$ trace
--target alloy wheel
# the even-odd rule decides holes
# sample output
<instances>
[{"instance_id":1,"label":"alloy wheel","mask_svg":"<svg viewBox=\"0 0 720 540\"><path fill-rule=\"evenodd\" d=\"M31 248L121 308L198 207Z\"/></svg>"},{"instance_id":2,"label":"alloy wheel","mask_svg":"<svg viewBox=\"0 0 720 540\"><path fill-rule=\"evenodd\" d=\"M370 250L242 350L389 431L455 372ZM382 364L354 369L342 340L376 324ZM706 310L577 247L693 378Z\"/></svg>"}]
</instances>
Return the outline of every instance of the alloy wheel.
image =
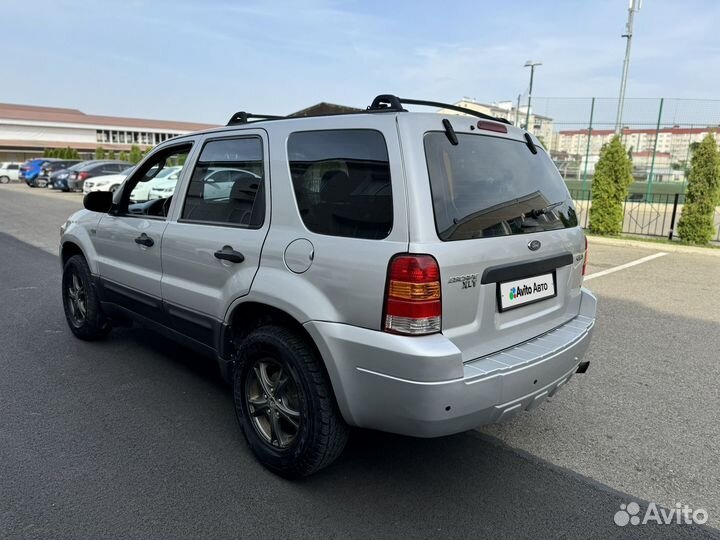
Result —
<instances>
[{"instance_id":1,"label":"alloy wheel","mask_svg":"<svg viewBox=\"0 0 720 540\"><path fill-rule=\"evenodd\" d=\"M245 398L250 417L255 430L266 443L276 448L284 449L290 447L295 441L299 433L301 424L299 385L290 370L278 361L271 358L264 358L255 362L247 376L245 387Z\"/></svg>"},{"instance_id":2,"label":"alloy wheel","mask_svg":"<svg viewBox=\"0 0 720 540\"><path fill-rule=\"evenodd\" d=\"M67 297L66 299L72 322L75 326L81 326L85 321L87 317L87 297L85 288L80 277L76 271L73 271L70 277L70 281L67 286Z\"/></svg>"}]
</instances>

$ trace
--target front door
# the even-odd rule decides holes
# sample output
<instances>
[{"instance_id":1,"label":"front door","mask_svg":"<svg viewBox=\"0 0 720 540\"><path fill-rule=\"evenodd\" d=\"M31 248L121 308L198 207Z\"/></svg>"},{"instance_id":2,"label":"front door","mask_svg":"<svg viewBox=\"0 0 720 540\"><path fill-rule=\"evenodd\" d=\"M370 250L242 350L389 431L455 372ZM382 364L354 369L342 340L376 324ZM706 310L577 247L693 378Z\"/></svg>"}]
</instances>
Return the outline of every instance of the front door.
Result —
<instances>
[{"instance_id":1,"label":"front door","mask_svg":"<svg viewBox=\"0 0 720 540\"><path fill-rule=\"evenodd\" d=\"M213 345L217 330L232 300L248 293L259 265L262 246L269 227L267 145L265 131L257 130L241 130L234 136L209 136L204 140L191 174L180 189L182 195L164 232L162 251L162 295L171 324L179 331L199 341Z\"/></svg>"},{"instance_id":2,"label":"front door","mask_svg":"<svg viewBox=\"0 0 720 540\"><path fill-rule=\"evenodd\" d=\"M98 265L104 300L115 303L148 317L155 318L161 315L162 308L161 287L162 266L161 255L162 236L166 228L171 199L158 200L130 204L131 192L142 183L147 182L165 168L179 162L184 162L191 148L191 142L161 149L141 164L127 180L118 194L112 211L102 217L96 229L93 242L97 253Z\"/></svg>"}]
</instances>

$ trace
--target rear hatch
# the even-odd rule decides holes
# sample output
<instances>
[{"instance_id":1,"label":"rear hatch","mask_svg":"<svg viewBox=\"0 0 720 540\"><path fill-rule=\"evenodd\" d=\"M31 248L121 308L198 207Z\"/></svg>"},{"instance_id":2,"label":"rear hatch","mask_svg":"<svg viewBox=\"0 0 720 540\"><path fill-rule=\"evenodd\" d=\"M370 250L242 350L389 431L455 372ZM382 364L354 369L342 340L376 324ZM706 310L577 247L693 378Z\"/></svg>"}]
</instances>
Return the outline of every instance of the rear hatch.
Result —
<instances>
[{"instance_id":1,"label":"rear hatch","mask_svg":"<svg viewBox=\"0 0 720 540\"><path fill-rule=\"evenodd\" d=\"M579 311L585 243L568 190L550 158L535 139L528 142L523 131L514 127L464 116L418 115L400 115L398 121L406 157L406 170L410 200L410 252L432 254L439 263L442 288L442 331L461 351L465 362L518 344L556 328L576 316ZM442 122L443 118L449 120L453 133L448 133Z\"/></svg>"}]
</instances>

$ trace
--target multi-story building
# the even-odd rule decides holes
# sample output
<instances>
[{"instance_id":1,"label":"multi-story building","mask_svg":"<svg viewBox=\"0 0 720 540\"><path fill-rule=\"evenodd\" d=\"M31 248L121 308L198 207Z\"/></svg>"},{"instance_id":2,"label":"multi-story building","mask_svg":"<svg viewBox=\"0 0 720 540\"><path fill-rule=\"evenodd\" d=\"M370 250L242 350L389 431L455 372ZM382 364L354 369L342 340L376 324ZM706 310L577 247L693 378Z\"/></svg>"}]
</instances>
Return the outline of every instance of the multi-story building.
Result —
<instances>
[{"instance_id":1,"label":"multi-story building","mask_svg":"<svg viewBox=\"0 0 720 540\"><path fill-rule=\"evenodd\" d=\"M668 168L673 164L684 164L689 160L691 144L698 143L710 133L718 131L718 127L710 127L684 128L675 126L667 128L661 128L657 133L656 164L659 154L669 156ZM559 131L555 136L552 151L576 156L580 160L584 160L586 154L593 156L599 155L602 146L610 141L615 134L614 130L604 129L593 129L590 136L590 145L588 150L588 129ZM622 139L625 146L633 155L644 155L648 152L652 153L655 143L656 129L637 129L627 128L622 131ZM720 149L720 137L716 137Z\"/></svg>"},{"instance_id":2,"label":"multi-story building","mask_svg":"<svg viewBox=\"0 0 720 540\"><path fill-rule=\"evenodd\" d=\"M0 104L0 161L20 161L41 155L45 149L69 147L78 150L82 157L91 157L96 147L100 146L107 150L126 151L133 145L146 148L178 135L216 126L208 124L93 115L86 114L76 109L7 104Z\"/></svg>"}]
</instances>

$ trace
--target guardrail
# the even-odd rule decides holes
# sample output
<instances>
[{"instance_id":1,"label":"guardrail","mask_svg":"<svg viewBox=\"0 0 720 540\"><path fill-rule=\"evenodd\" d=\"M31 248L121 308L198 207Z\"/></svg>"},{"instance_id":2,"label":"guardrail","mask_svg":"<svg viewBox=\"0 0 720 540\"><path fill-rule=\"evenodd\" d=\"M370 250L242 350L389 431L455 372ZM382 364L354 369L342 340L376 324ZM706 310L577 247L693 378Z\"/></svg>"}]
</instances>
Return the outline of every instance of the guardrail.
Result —
<instances>
[{"instance_id":1,"label":"guardrail","mask_svg":"<svg viewBox=\"0 0 720 540\"><path fill-rule=\"evenodd\" d=\"M630 193L624 202L623 207L624 215L622 232L628 234L655 237L663 237L672 240L677 234L676 228L681 215L684 204L680 203L680 194L664 193ZM588 228L592 203L591 190L581 190L569 189L572 198L573 198L579 222L583 228ZM716 207L714 223L717 231L712 242L720 242L720 210Z\"/></svg>"}]
</instances>

